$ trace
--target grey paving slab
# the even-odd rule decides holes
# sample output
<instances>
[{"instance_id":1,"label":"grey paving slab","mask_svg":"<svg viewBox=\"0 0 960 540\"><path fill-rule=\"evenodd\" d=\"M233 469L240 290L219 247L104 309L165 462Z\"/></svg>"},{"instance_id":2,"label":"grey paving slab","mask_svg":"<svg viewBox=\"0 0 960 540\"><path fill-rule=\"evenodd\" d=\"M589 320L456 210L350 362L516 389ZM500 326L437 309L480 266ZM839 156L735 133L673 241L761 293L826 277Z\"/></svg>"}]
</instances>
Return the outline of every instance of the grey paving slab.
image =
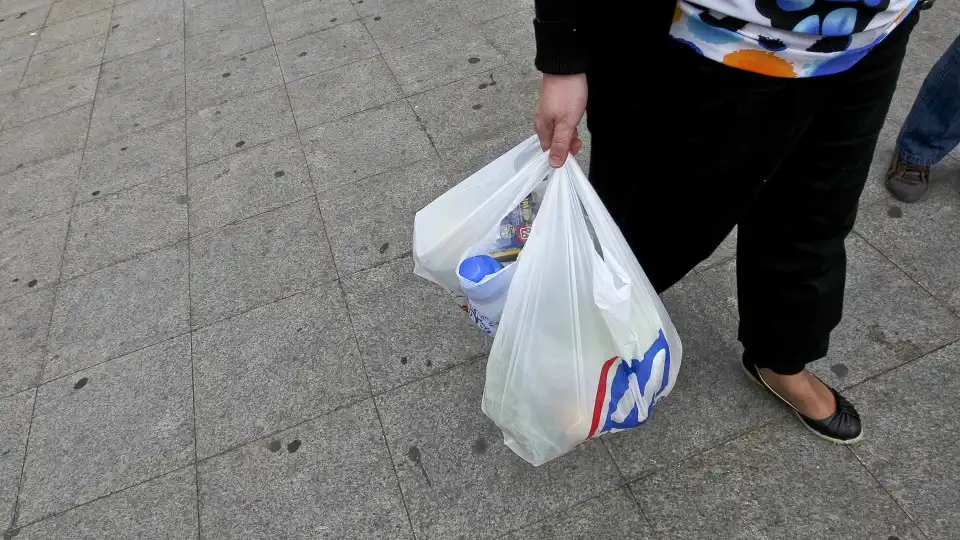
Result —
<instances>
[{"instance_id":1,"label":"grey paving slab","mask_svg":"<svg viewBox=\"0 0 960 540\"><path fill-rule=\"evenodd\" d=\"M309 0L269 13L267 17L274 41L278 43L291 40L348 22L357 20L358 16L348 0Z\"/></svg>"},{"instance_id":2,"label":"grey paving slab","mask_svg":"<svg viewBox=\"0 0 960 540\"><path fill-rule=\"evenodd\" d=\"M0 92L7 93L14 91L19 85L28 62L28 59L23 59L0 66Z\"/></svg>"},{"instance_id":3,"label":"grey paving slab","mask_svg":"<svg viewBox=\"0 0 960 540\"><path fill-rule=\"evenodd\" d=\"M182 170L186 167L185 132L185 123L182 117L171 121L125 135L98 146L85 149L76 196L76 203L88 201L152 179Z\"/></svg>"},{"instance_id":4,"label":"grey paving slab","mask_svg":"<svg viewBox=\"0 0 960 540\"><path fill-rule=\"evenodd\" d=\"M188 278L186 244L182 243L77 278L61 285L52 318L47 356L43 377L48 380L156 343L188 331Z\"/></svg>"},{"instance_id":5,"label":"grey paving slab","mask_svg":"<svg viewBox=\"0 0 960 540\"><path fill-rule=\"evenodd\" d=\"M116 193L103 196L75 207L63 259L63 279L67 279L96 270L176 242L188 237L187 226L186 182L184 172L177 172Z\"/></svg>"},{"instance_id":6,"label":"grey paving slab","mask_svg":"<svg viewBox=\"0 0 960 540\"><path fill-rule=\"evenodd\" d=\"M176 75L155 83L135 88L106 98L98 99L93 112L87 144L93 146L100 145L107 141L184 116L185 108L184 75Z\"/></svg>"},{"instance_id":7,"label":"grey paving slab","mask_svg":"<svg viewBox=\"0 0 960 540\"><path fill-rule=\"evenodd\" d=\"M32 53L39 38L39 34L35 32L29 32L0 41L0 65L5 65L17 60L28 58Z\"/></svg>"},{"instance_id":8,"label":"grey paving slab","mask_svg":"<svg viewBox=\"0 0 960 540\"><path fill-rule=\"evenodd\" d=\"M857 236L851 236L847 241L848 266L843 319L831 337L831 346L827 357L812 364L810 368L828 384L841 388L846 388L922 355L960 337L960 320L882 255ZM702 273L703 279L728 305L733 314L737 310L735 260Z\"/></svg>"},{"instance_id":9,"label":"grey paving slab","mask_svg":"<svg viewBox=\"0 0 960 540\"><path fill-rule=\"evenodd\" d=\"M189 114L187 118L188 162L191 166L202 163L264 143L295 132L295 124L288 100L283 86L276 87L222 104L205 108Z\"/></svg>"},{"instance_id":10,"label":"grey paving slab","mask_svg":"<svg viewBox=\"0 0 960 540\"><path fill-rule=\"evenodd\" d=\"M315 199L309 198L194 238L191 242L191 286L192 320L194 326L203 326L335 279L337 275Z\"/></svg>"},{"instance_id":11,"label":"grey paving slab","mask_svg":"<svg viewBox=\"0 0 960 540\"><path fill-rule=\"evenodd\" d=\"M191 72L187 74L187 107L190 111L221 104L234 99L259 92L284 83L274 47L270 46L260 50L244 54Z\"/></svg>"},{"instance_id":12,"label":"grey paving slab","mask_svg":"<svg viewBox=\"0 0 960 540\"><path fill-rule=\"evenodd\" d=\"M768 425L750 434L694 458L678 466L630 485L655 529L664 538L704 539L727 538L799 538L812 539L855 538L891 538L919 540L923 537L889 496L884 492L848 449L828 444L809 433L792 417Z\"/></svg>"},{"instance_id":13,"label":"grey paving slab","mask_svg":"<svg viewBox=\"0 0 960 540\"><path fill-rule=\"evenodd\" d=\"M399 99L402 95L398 85L381 57L377 56L307 77L288 84L287 88L298 126L302 130Z\"/></svg>"},{"instance_id":14,"label":"grey paving slab","mask_svg":"<svg viewBox=\"0 0 960 540\"><path fill-rule=\"evenodd\" d=\"M197 408L198 455L204 457L291 426L369 395L367 384L359 368L360 359L339 283L330 283L307 293L288 298L194 332L193 343ZM265 450L264 445L256 444L249 447Z\"/></svg>"},{"instance_id":15,"label":"grey paving slab","mask_svg":"<svg viewBox=\"0 0 960 540\"><path fill-rule=\"evenodd\" d=\"M52 4L46 23L51 24L69 20L85 15L113 7L113 0L58 0Z\"/></svg>"},{"instance_id":16,"label":"grey paving slab","mask_svg":"<svg viewBox=\"0 0 960 540\"><path fill-rule=\"evenodd\" d=\"M111 9L105 9L66 21L47 25L40 33L40 40L36 47L35 53L41 53L106 34L109 28L111 16Z\"/></svg>"},{"instance_id":17,"label":"grey paving slab","mask_svg":"<svg viewBox=\"0 0 960 540\"><path fill-rule=\"evenodd\" d=\"M99 36L87 40L32 56L22 79L21 86L31 86L41 82L58 78L91 67L99 65L103 57L103 53L106 36Z\"/></svg>"},{"instance_id":18,"label":"grey paving slab","mask_svg":"<svg viewBox=\"0 0 960 540\"><path fill-rule=\"evenodd\" d=\"M402 48L384 53L385 59L398 80L405 93L410 94L418 93L486 71L506 63L506 59L493 48L480 33L470 26L444 35L415 43Z\"/></svg>"},{"instance_id":19,"label":"grey paving slab","mask_svg":"<svg viewBox=\"0 0 960 540\"><path fill-rule=\"evenodd\" d=\"M620 469L627 478L634 478L665 468L786 414L785 410L748 381L740 368L740 350L735 343L735 326L730 315L696 276L689 276L663 295L664 304L679 332L683 345L682 363L676 386L670 395L661 402L647 421L638 428L604 436L602 440L609 448Z\"/></svg>"},{"instance_id":20,"label":"grey paving slab","mask_svg":"<svg viewBox=\"0 0 960 540\"><path fill-rule=\"evenodd\" d=\"M372 269L342 278L354 326L364 360L364 366L370 379L373 390L378 393L438 372L487 353L491 342L486 338L447 294L437 286L413 275L413 261L408 257Z\"/></svg>"},{"instance_id":21,"label":"grey paving slab","mask_svg":"<svg viewBox=\"0 0 960 540\"><path fill-rule=\"evenodd\" d=\"M0 39L4 39L25 33L38 30L43 24L50 9L50 4L33 7L24 6L11 11L4 9L5 13L0 17Z\"/></svg>"},{"instance_id":22,"label":"grey paving slab","mask_svg":"<svg viewBox=\"0 0 960 540\"><path fill-rule=\"evenodd\" d=\"M17 90L3 112L3 128L7 129L93 101L99 74L99 67L95 66L64 77Z\"/></svg>"},{"instance_id":23,"label":"grey paving slab","mask_svg":"<svg viewBox=\"0 0 960 540\"><path fill-rule=\"evenodd\" d=\"M412 244L412 232L415 213L457 183L446 178L437 159L423 161L362 180L354 184L343 185L319 192L318 197L338 269L344 276L393 259L410 251Z\"/></svg>"},{"instance_id":24,"label":"grey paving slab","mask_svg":"<svg viewBox=\"0 0 960 540\"><path fill-rule=\"evenodd\" d=\"M21 296L56 283L59 276L61 255L71 211L67 210L38 219L0 232L0 273L4 277L0 281L0 302Z\"/></svg>"},{"instance_id":25,"label":"grey paving slab","mask_svg":"<svg viewBox=\"0 0 960 540\"><path fill-rule=\"evenodd\" d=\"M130 2L118 5L114 8L110 34L104 55L104 61L110 61L158 46L184 39L184 9L182 0L135 0Z\"/></svg>"},{"instance_id":26,"label":"grey paving slab","mask_svg":"<svg viewBox=\"0 0 960 540\"><path fill-rule=\"evenodd\" d=\"M196 485L193 467L188 467L179 471L168 474L21 529L16 540L40 540L56 538L63 540L83 540L95 538L99 540L127 540L133 538L159 540L180 540L197 537Z\"/></svg>"},{"instance_id":27,"label":"grey paving slab","mask_svg":"<svg viewBox=\"0 0 960 540\"><path fill-rule=\"evenodd\" d=\"M616 468L599 442L592 441L540 467L532 467L503 445L501 432L480 411L484 366L483 362L472 362L375 398L409 513L418 538L494 538L612 490L621 480Z\"/></svg>"},{"instance_id":28,"label":"grey paving slab","mask_svg":"<svg viewBox=\"0 0 960 540\"><path fill-rule=\"evenodd\" d=\"M19 503L18 524L28 524L52 513L65 510L186 465L194 457L193 424L193 408L190 380L190 342L188 336L182 336L48 383L39 388Z\"/></svg>"},{"instance_id":29,"label":"grey paving slab","mask_svg":"<svg viewBox=\"0 0 960 540\"><path fill-rule=\"evenodd\" d=\"M262 49L273 44L266 18L261 16L238 22L188 39L186 43L185 61L188 70L194 70L254 51Z\"/></svg>"},{"instance_id":30,"label":"grey paving slab","mask_svg":"<svg viewBox=\"0 0 960 540\"><path fill-rule=\"evenodd\" d=\"M375 44L360 20L337 26L290 41L276 44L285 80L289 82L367 58L376 56L378 52Z\"/></svg>"},{"instance_id":31,"label":"grey paving slab","mask_svg":"<svg viewBox=\"0 0 960 540\"><path fill-rule=\"evenodd\" d=\"M534 35L531 30L535 12L531 8L494 18L478 25L480 32L486 37L502 56L515 66L527 70L534 70L534 61L536 50Z\"/></svg>"},{"instance_id":32,"label":"grey paving slab","mask_svg":"<svg viewBox=\"0 0 960 540\"><path fill-rule=\"evenodd\" d=\"M81 155L79 151L18 169L0 178L0 191L5 195L0 201L0 230L24 223L36 218L68 208L72 204Z\"/></svg>"},{"instance_id":33,"label":"grey paving slab","mask_svg":"<svg viewBox=\"0 0 960 540\"><path fill-rule=\"evenodd\" d=\"M697 265L696 271L701 272L729 261L736 257L737 233L737 229L735 226L732 231L714 251L709 257Z\"/></svg>"},{"instance_id":34,"label":"grey paving slab","mask_svg":"<svg viewBox=\"0 0 960 540\"><path fill-rule=\"evenodd\" d=\"M867 240L956 313L960 313L960 255L955 248L960 241L960 165L953 161L944 176L952 180L952 185L944 182L932 183L930 197L923 203L914 205L892 204L879 204L864 210L855 227Z\"/></svg>"},{"instance_id":35,"label":"grey paving slab","mask_svg":"<svg viewBox=\"0 0 960 540\"><path fill-rule=\"evenodd\" d=\"M245 537L297 539L338 538L375 539L385 538L412 539L399 490L371 401L367 401L275 435L268 441L260 441L202 463L199 468L203 538L213 540Z\"/></svg>"},{"instance_id":36,"label":"grey paving slab","mask_svg":"<svg viewBox=\"0 0 960 540\"><path fill-rule=\"evenodd\" d=\"M501 153L504 145L508 143L507 150L532 134L529 111L533 110L538 82L527 79L515 68L507 66L411 97L410 102L441 155L454 155L462 159L471 155L479 155L482 159L477 165L475 170ZM499 153L491 154L488 149L496 149Z\"/></svg>"},{"instance_id":37,"label":"grey paving slab","mask_svg":"<svg viewBox=\"0 0 960 540\"><path fill-rule=\"evenodd\" d=\"M218 29L234 23L262 15L264 11L261 0L210 0L194 5L188 5L185 9L185 36L190 37L209 31Z\"/></svg>"},{"instance_id":38,"label":"grey paving slab","mask_svg":"<svg viewBox=\"0 0 960 540\"><path fill-rule=\"evenodd\" d=\"M27 440L35 394L35 390L28 390L15 395L0 399L0 518L4 529L12 522L21 474L24 454L26 450Z\"/></svg>"},{"instance_id":39,"label":"grey paving slab","mask_svg":"<svg viewBox=\"0 0 960 540\"><path fill-rule=\"evenodd\" d=\"M522 10L532 10L534 6L534 0L456 0L456 4L464 14L471 22L478 23L514 14ZM526 20L528 27L532 28L533 15L532 12Z\"/></svg>"},{"instance_id":40,"label":"grey paving slab","mask_svg":"<svg viewBox=\"0 0 960 540\"><path fill-rule=\"evenodd\" d=\"M960 373L956 361L960 354L960 345L955 344L852 389L851 397L857 400L859 410L868 423L869 436L853 450L856 455L930 539L946 540L955 536L960 526L960 509L956 504L956 494L960 488L960 424L953 413L960 404Z\"/></svg>"},{"instance_id":41,"label":"grey paving slab","mask_svg":"<svg viewBox=\"0 0 960 540\"><path fill-rule=\"evenodd\" d=\"M21 12L27 11L35 8L42 7L51 3L50 0L5 0L0 3L0 15L14 14L14 17L19 16Z\"/></svg>"},{"instance_id":42,"label":"grey paving slab","mask_svg":"<svg viewBox=\"0 0 960 540\"><path fill-rule=\"evenodd\" d=\"M73 152L83 148L89 123L91 105L84 105L7 130L0 133L0 174L5 174L14 170L20 166L26 166L53 157Z\"/></svg>"},{"instance_id":43,"label":"grey paving slab","mask_svg":"<svg viewBox=\"0 0 960 540\"><path fill-rule=\"evenodd\" d=\"M302 0L264 0L263 2L265 11L268 13L280 10L298 4L302 2Z\"/></svg>"},{"instance_id":44,"label":"grey paving slab","mask_svg":"<svg viewBox=\"0 0 960 540\"><path fill-rule=\"evenodd\" d=\"M651 540L657 537L646 522L638 505L626 489L618 489L562 511L556 515L525 527L501 538L505 540L567 540L591 538L604 539L622 539Z\"/></svg>"},{"instance_id":45,"label":"grey paving slab","mask_svg":"<svg viewBox=\"0 0 960 540\"><path fill-rule=\"evenodd\" d=\"M301 132L301 136L313 179L319 191L338 185L351 182L436 155L429 140L406 102L401 100Z\"/></svg>"},{"instance_id":46,"label":"grey paving slab","mask_svg":"<svg viewBox=\"0 0 960 540\"><path fill-rule=\"evenodd\" d=\"M36 385L39 381L41 366L44 357L49 321L54 299L53 287L0 304L0 340L5 345L0 352L0 370L4 375L0 383L0 396L6 396Z\"/></svg>"},{"instance_id":47,"label":"grey paving slab","mask_svg":"<svg viewBox=\"0 0 960 540\"><path fill-rule=\"evenodd\" d=\"M191 234L196 235L307 197L313 193L308 172L297 137L292 135L189 169L188 186Z\"/></svg>"},{"instance_id":48,"label":"grey paving slab","mask_svg":"<svg viewBox=\"0 0 960 540\"><path fill-rule=\"evenodd\" d=\"M183 72L184 68L184 41L176 41L127 56L103 64L97 94L100 99L133 89L149 86Z\"/></svg>"},{"instance_id":49,"label":"grey paving slab","mask_svg":"<svg viewBox=\"0 0 960 540\"><path fill-rule=\"evenodd\" d=\"M443 34L450 33L465 27L469 24L455 4L453 0L416 0L412 2L395 3L374 14L365 17L364 22L382 52L395 49L426 39L438 37Z\"/></svg>"}]
</instances>

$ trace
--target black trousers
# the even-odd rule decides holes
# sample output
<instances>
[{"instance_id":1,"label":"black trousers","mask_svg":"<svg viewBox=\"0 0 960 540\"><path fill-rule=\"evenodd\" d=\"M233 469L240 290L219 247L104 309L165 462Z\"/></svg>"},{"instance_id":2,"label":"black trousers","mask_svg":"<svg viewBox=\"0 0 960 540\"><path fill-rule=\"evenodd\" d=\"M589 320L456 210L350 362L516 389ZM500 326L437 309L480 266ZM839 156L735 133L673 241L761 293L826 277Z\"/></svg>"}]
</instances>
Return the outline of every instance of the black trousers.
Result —
<instances>
[{"instance_id":1,"label":"black trousers","mask_svg":"<svg viewBox=\"0 0 960 540\"><path fill-rule=\"evenodd\" d=\"M592 139L590 179L620 227L657 291L666 290L712 253L737 224L737 279L740 317L739 338L751 360L778 373L793 374L827 354L830 333L841 320L846 272L845 238L851 231L878 137L892 99L910 31L918 20L915 12L851 69L835 75L802 79L773 78L724 66L666 38L646 53L643 61L630 60L629 80L623 67L599 66L589 73L588 123Z\"/></svg>"}]
</instances>

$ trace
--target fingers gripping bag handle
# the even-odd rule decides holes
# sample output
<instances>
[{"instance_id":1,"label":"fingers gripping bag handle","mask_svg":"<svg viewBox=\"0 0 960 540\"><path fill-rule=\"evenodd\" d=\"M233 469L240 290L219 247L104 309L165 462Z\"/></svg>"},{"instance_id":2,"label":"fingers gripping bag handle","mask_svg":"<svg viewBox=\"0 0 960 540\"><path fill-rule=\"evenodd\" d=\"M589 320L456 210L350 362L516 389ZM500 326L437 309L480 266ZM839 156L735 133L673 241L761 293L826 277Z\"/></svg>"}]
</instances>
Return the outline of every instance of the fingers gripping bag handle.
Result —
<instances>
[{"instance_id":1,"label":"fingers gripping bag handle","mask_svg":"<svg viewBox=\"0 0 960 540\"><path fill-rule=\"evenodd\" d=\"M460 285L457 270L461 256L498 225L503 218L529 195L546 176L549 170L548 155L541 150L537 136L532 136L452 188L418 212L415 217L413 240L413 255L416 274L440 285L449 291L459 291Z\"/></svg>"}]
</instances>

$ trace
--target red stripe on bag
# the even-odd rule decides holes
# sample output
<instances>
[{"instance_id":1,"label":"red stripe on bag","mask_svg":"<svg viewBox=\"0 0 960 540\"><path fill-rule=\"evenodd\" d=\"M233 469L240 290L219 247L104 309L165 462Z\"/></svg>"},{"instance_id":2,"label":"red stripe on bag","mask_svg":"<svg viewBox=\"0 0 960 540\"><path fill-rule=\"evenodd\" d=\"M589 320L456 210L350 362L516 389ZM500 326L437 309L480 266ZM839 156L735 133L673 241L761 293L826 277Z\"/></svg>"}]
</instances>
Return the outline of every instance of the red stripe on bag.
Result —
<instances>
[{"instance_id":1,"label":"red stripe on bag","mask_svg":"<svg viewBox=\"0 0 960 540\"><path fill-rule=\"evenodd\" d=\"M611 358L604 363L599 381L591 427L587 438L589 439L594 436L599 426L600 417L602 412L604 402L606 398L606 382L609 369L612 363L619 358L616 356Z\"/></svg>"}]
</instances>

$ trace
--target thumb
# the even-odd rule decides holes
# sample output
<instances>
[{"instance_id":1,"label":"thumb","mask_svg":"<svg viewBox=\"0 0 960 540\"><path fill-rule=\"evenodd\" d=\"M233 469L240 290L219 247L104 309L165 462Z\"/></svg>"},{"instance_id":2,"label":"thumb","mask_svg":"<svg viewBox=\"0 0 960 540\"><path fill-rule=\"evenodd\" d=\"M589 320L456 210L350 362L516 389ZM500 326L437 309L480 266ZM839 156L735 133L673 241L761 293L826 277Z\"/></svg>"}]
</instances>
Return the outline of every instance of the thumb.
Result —
<instances>
[{"instance_id":1,"label":"thumb","mask_svg":"<svg viewBox=\"0 0 960 540\"><path fill-rule=\"evenodd\" d=\"M555 127L550 148L550 155L549 162L552 167L560 167L564 162L568 155L575 130L575 126L566 125L558 122Z\"/></svg>"}]
</instances>

